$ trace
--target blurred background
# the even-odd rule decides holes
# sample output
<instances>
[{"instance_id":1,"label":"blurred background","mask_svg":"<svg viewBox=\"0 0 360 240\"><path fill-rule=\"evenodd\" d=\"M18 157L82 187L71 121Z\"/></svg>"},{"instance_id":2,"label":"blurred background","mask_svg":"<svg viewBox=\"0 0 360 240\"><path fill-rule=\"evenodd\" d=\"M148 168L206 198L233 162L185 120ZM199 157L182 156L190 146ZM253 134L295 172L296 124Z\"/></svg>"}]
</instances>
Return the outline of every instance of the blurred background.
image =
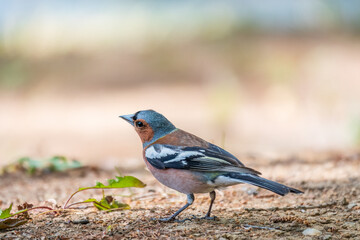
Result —
<instances>
[{"instance_id":1,"label":"blurred background","mask_svg":"<svg viewBox=\"0 0 360 240\"><path fill-rule=\"evenodd\" d=\"M235 1L63 1L0 1L0 166L24 156L44 157L60 154L88 163L111 167L119 165L129 168L143 166L140 141L132 128L117 116L145 109L153 109L165 115L177 126L225 148L238 156L257 154L268 156L277 156L305 151L328 151L359 148L360 141L360 2L355 0L309 1L270 0L266 5L249 0Z\"/></svg>"}]
</instances>

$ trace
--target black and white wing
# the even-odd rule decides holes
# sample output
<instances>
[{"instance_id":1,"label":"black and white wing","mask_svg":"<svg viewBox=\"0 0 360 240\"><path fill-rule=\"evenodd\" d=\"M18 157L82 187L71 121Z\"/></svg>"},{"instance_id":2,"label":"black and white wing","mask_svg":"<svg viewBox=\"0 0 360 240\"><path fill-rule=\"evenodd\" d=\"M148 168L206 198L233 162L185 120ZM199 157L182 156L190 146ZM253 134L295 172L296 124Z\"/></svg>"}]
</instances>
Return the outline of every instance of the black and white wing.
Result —
<instances>
[{"instance_id":1,"label":"black and white wing","mask_svg":"<svg viewBox=\"0 0 360 240\"><path fill-rule=\"evenodd\" d=\"M258 172L246 167L237 159L232 155L224 150L214 145L210 145L209 148L195 147L188 147L169 145L155 144L148 147L145 151L145 157L150 164L156 168L161 169L166 169L170 168L177 169L185 169L195 171L199 171L210 172L215 171L234 172L238 172L240 171L255 174L261 174Z\"/></svg>"}]
</instances>

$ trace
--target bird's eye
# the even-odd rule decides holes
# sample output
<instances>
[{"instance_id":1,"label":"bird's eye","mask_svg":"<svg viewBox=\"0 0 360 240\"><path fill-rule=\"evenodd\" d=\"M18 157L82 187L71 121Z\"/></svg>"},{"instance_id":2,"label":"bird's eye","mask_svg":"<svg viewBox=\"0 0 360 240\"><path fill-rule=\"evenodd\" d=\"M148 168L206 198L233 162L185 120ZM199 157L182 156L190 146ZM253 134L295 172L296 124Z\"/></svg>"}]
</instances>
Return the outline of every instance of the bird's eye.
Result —
<instances>
[{"instance_id":1,"label":"bird's eye","mask_svg":"<svg viewBox=\"0 0 360 240\"><path fill-rule=\"evenodd\" d=\"M135 123L137 128L138 126L140 128L144 126L144 123L140 121L138 121Z\"/></svg>"}]
</instances>

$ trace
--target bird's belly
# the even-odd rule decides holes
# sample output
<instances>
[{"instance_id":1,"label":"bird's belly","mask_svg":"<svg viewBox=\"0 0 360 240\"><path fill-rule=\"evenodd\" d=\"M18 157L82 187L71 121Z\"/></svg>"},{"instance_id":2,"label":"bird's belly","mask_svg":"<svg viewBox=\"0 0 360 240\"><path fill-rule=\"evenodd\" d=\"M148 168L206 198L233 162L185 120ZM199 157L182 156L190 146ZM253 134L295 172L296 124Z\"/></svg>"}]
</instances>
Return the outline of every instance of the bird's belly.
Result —
<instances>
[{"instance_id":1,"label":"bird's belly","mask_svg":"<svg viewBox=\"0 0 360 240\"><path fill-rule=\"evenodd\" d=\"M193 193L207 193L212 191L216 188L208 184L206 180L198 173L184 170L176 169L159 169L155 168L150 164L146 162L147 167L156 179L161 183L166 186L182 193L188 194Z\"/></svg>"}]
</instances>

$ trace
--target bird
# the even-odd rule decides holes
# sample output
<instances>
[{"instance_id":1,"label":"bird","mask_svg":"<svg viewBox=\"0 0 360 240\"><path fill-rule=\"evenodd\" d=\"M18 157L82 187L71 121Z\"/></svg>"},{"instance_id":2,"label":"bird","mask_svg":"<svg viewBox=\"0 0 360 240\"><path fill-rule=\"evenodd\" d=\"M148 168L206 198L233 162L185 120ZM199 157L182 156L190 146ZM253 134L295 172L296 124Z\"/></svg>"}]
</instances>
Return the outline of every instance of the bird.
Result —
<instances>
[{"instance_id":1,"label":"bird","mask_svg":"<svg viewBox=\"0 0 360 240\"><path fill-rule=\"evenodd\" d=\"M169 217L156 219L163 222L176 221L182 221L175 218L193 203L195 199L194 194L205 193L209 193L210 199L210 204L207 213L202 219L216 219L210 215L216 196L215 190L238 184L245 183L269 190L279 195L283 196L289 193L301 194L303 192L294 188L260 177L261 173L253 169L247 167L233 155L224 149L183 130L176 127L163 115L153 110L142 110L132 114L118 116L132 125L142 141L143 149L143 157L146 165L149 170L158 181L164 185L179 192L187 195L187 201L185 205Z\"/></svg>"}]
</instances>

